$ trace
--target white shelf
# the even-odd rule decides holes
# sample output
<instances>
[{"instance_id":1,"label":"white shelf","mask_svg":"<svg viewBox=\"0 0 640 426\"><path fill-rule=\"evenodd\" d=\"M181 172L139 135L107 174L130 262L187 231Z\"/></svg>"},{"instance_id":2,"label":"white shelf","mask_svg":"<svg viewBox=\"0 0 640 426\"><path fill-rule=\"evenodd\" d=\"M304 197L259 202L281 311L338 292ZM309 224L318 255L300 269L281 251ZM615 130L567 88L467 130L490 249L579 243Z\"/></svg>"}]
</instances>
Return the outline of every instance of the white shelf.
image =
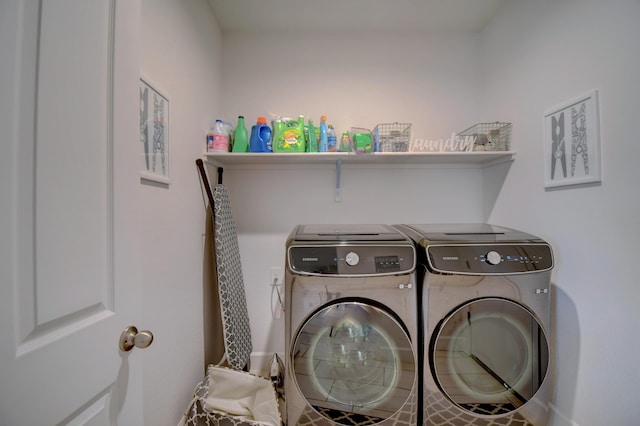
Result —
<instances>
[{"instance_id":1,"label":"white shelf","mask_svg":"<svg viewBox=\"0 0 640 426\"><path fill-rule=\"evenodd\" d=\"M234 168L284 166L305 166L334 167L339 161L343 165L355 165L394 166L409 165L457 166L482 167L510 161L516 156L514 151L476 151L474 152L420 152L378 153L360 154L339 152L333 153L240 153L212 152L204 153L207 162L217 167Z\"/></svg>"}]
</instances>

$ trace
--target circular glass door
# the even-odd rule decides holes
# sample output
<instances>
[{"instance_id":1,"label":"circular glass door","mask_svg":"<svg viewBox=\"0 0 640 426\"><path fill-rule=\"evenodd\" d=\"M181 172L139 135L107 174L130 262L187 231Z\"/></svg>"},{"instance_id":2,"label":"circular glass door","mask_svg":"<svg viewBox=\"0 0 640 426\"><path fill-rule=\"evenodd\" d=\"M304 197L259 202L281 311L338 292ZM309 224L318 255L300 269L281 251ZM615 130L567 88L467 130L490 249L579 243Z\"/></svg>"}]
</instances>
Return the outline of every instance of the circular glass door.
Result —
<instances>
[{"instance_id":1,"label":"circular glass door","mask_svg":"<svg viewBox=\"0 0 640 426\"><path fill-rule=\"evenodd\" d=\"M292 346L291 356L294 367L296 384L308 403L324 416L339 424L353 424L353 415L361 415L378 418L375 422L388 418L400 409L408 398L414 385L416 365L410 339L405 329L396 318L381 307L361 301L337 301L311 314L301 326Z\"/></svg>"},{"instance_id":2,"label":"circular glass door","mask_svg":"<svg viewBox=\"0 0 640 426\"><path fill-rule=\"evenodd\" d=\"M461 408L479 414L504 414L515 410L532 398L541 386L547 372L549 359L548 341L540 324L529 310L517 302L499 298L484 298L469 302L455 309L444 318L433 334L429 352L431 369L437 385L449 400Z\"/></svg>"}]
</instances>

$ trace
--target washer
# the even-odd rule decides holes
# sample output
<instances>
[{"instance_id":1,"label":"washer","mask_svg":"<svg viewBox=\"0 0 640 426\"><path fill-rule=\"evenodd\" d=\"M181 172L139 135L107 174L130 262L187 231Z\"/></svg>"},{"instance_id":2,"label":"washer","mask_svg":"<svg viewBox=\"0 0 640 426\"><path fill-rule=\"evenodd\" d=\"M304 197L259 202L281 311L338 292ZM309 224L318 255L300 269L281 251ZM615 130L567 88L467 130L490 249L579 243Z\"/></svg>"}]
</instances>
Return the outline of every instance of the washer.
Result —
<instances>
[{"instance_id":1,"label":"washer","mask_svg":"<svg viewBox=\"0 0 640 426\"><path fill-rule=\"evenodd\" d=\"M417 244L423 320L423 416L425 425L547 425L551 393L550 372L550 277L553 264L552 248L540 238L520 231L486 224L427 224L423 225L395 225Z\"/></svg>"},{"instance_id":2,"label":"washer","mask_svg":"<svg viewBox=\"0 0 640 426\"><path fill-rule=\"evenodd\" d=\"M287 266L285 274L285 287L287 306L285 313L286 366L285 389L287 420L288 425L418 425L419 364L417 357L419 336L415 245L406 236L387 225L297 225L287 240Z\"/></svg>"}]
</instances>

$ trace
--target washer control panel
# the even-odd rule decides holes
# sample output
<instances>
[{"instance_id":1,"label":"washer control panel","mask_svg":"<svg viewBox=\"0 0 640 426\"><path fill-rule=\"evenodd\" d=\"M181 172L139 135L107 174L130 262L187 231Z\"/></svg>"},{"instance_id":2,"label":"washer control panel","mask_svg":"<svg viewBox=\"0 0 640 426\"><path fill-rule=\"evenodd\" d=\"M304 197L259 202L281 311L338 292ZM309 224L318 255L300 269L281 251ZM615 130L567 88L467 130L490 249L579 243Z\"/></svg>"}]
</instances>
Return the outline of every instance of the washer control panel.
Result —
<instances>
[{"instance_id":1,"label":"washer control panel","mask_svg":"<svg viewBox=\"0 0 640 426\"><path fill-rule=\"evenodd\" d=\"M553 260L551 247L547 244L452 244L450 245L431 245L426 248L427 257L430 269L437 272L448 273L475 274L506 274L535 272L548 270L553 267Z\"/></svg>"},{"instance_id":2,"label":"washer control panel","mask_svg":"<svg viewBox=\"0 0 640 426\"><path fill-rule=\"evenodd\" d=\"M380 275L392 275L413 272L416 262L415 248L411 245L366 245L347 244L334 246L291 246L288 250L288 266L293 272L308 275L330 275L353 276Z\"/></svg>"},{"instance_id":3,"label":"washer control panel","mask_svg":"<svg viewBox=\"0 0 640 426\"><path fill-rule=\"evenodd\" d=\"M486 262L492 265L498 265L502 260L502 258L500 254L496 251L492 250L493 251L489 251L486 255Z\"/></svg>"},{"instance_id":4,"label":"washer control panel","mask_svg":"<svg viewBox=\"0 0 640 426\"><path fill-rule=\"evenodd\" d=\"M359 262L359 256L356 252L350 251L352 252L347 253L345 257L345 261L347 265L352 266L356 266Z\"/></svg>"}]
</instances>

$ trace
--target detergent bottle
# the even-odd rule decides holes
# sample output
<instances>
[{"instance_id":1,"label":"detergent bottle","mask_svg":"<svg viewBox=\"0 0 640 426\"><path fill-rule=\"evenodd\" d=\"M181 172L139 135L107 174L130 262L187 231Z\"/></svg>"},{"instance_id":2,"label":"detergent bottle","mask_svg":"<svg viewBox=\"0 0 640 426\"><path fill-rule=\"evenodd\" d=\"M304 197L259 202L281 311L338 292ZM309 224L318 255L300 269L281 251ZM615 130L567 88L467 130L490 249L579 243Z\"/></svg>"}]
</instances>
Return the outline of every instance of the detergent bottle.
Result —
<instances>
[{"instance_id":1,"label":"detergent bottle","mask_svg":"<svg viewBox=\"0 0 640 426\"><path fill-rule=\"evenodd\" d=\"M305 152L304 120L304 116L299 116L298 120L291 119L286 121L281 125L279 123L277 131L274 128L274 138L272 144L273 151L277 153L282 152L292 152L301 153Z\"/></svg>"},{"instance_id":2,"label":"detergent bottle","mask_svg":"<svg viewBox=\"0 0 640 426\"><path fill-rule=\"evenodd\" d=\"M229 134L227 129L225 129L223 120L217 119L214 125L211 129L207 136L207 152L228 152L230 144L229 143Z\"/></svg>"},{"instance_id":3,"label":"detergent bottle","mask_svg":"<svg viewBox=\"0 0 640 426\"><path fill-rule=\"evenodd\" d=\"M353 149L351 149L351 145L350 138L348 132L343 132L339 149L339 151L344 152L349 152Z\"/></svg>"},{"instance_id":4,"label":"detergent bottle","mask_svg":"<svg viewBox=\"0 0 640 426\"><path fill-rule=\"evenodd\" d=\"M278 118L272 122L272 141L271 146L274 153L280 152L279 149L279 145L281 145L279 142L283 136L284 128L284 123L282 119Z\"/></svg>"},{"instance_id":5,"label":"detergent bottle","mask_svg":"<svg viewBox=\"0 0 640 426\"><path fill-rule=\"evenodd\" d=\"M318 140L316 134L316 130L312 120L310 119L309 118L308 125L308 152L318 152Z\"/></svg>"},{"instance_id":6,"label":"detergent bottle","mask_svg":"<svg viewBox=\"0 0 640 426\"><path fill-rule=\"evenodd\" d=\"M328 137L327 130L328 132L326 121L326 116L322 115L324 116L321 116L320 129L319 148L319 152L328 152Z\"/></svg>"},{"instance_id":7,"label":"detergent bottle","mask_svg":"<svg viewBox=\"0 0 640 426\"><path fill-rule=\"evenodd\" d=\"M272 152L271 139L271 130L266 121L266 117L258 117L256 124L252 126L249 149L250 152Z\"/></svg>"},{"instance_id":8,"label":"detergent bottle","mask_svg":"<svg viewBox=\"0 0 640 426\"><path fill-rule=\"evenodd\" d=\"M236 128L234 134L234 141L233 145L232 152L248 152L249 149L248 136L247 130L245 126L244 120L244 116L238 116L238 120Z\"/></svg>"}]
</instances>

